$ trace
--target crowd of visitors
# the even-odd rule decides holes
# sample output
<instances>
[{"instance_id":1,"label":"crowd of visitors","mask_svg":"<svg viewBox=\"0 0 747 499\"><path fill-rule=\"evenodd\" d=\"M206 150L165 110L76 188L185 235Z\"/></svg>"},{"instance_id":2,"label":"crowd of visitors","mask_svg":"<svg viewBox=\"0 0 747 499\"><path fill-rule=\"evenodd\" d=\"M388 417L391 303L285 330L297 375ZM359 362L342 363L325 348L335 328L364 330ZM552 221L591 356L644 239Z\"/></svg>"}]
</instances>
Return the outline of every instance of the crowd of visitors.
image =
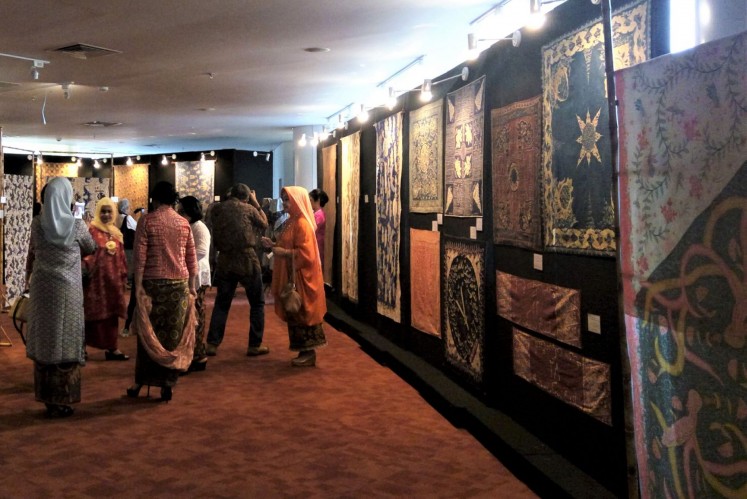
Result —
<instances>
[{"instance_id":1,"label":"crowd of visitors","mask_svg":"<svg viewBox=\"0 0 747 499\"><path fill-rule=\"evenodd\" d=\"M238 285L243 287L250 305L247 356L267 355L270 349L263 344L265 292L263 280L270 280L276 314L287 323L290 349L300 353L290 363L300 368L316 365L316 349L327 344L322 324L326 308L322 270L325 219L321 208L329 201L326 192L316 189L310 193L301 187L286 187L281 191L282 209L270 211L268 202L260 205L253 190L244 184L235 184L224 200L210 204L203 223L203 204L193 196L180 197L171 183L160 180L150 192L151 210L138 209L132 216L128 199L99 198L91 221L74 215L72 185L65 177L54 177L45 186L31 226L26 279L29 298L27 332L27 355L34 363L35 400L45 404L47 417L70 417L81 398L81 369L88 359L88 347L102 350L106 361L127 361L131 357L119 349L119 336L137 335L134 383L126 391L127 397L138 397L143 386L161 388L160 399L169 402L180 375L206 369L208 357L216 355L224 336L228 314ZM282 307L279 293L291 278L301 298L301 309L291 314ZM206 335L205 294L212 285L217 288L209 329ZM267 273L262 264L264 260L272 262ZM119 330L119 319L125 319L124 329Z\"/></svg>"}]
</instances>

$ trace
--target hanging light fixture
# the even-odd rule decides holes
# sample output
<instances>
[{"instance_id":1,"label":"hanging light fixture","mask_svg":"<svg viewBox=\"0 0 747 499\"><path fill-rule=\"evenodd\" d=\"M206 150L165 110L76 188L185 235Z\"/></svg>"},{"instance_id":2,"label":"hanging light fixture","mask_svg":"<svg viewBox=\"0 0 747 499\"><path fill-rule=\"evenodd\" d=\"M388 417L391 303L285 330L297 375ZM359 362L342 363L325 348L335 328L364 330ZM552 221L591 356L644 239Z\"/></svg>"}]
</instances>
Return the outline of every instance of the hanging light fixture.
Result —
<instances>
[{"instance_id":1,"label":"hanging light fixture","mask_svg":"<svg viewBox=\"0 0 747 499\"><path fill-rule=\"evenodd\" d=\"M95 159L93 165L93 166L95 169L99 169L101 165L100 164L98 160L99 159Z\"/></svg>"},{"instance_id":2,"label":"hanging light fixture","mask_svg":"<svg viewBox=\"0 0 747 499\"><path fill-rule=\"evenodd\" d=\"M127 157L126 164L128 166L132 166L133 164L132 158L131 157Z\"/></svg>"},{"instance_id":3,"label":"hanging light fixture","mask_svg":"<svg viewBox=\"0 0 747 499\"><path fill-rule=\"evenodd\" d=\"M425 79L421 87L420 101L425 102L429 102L432 98L432 79Z\"/></svg>"},{"instance_id":4,"label":"hanging light fixture","mask_svg":"<svg viewBox=\"0 0 747 499\"><path fill-rule=\"evenodd\" d=\"M271 158L271 152L268 152L266 155L266 162L270 162Z\"/></svg>"},{"instance_id":5,"label":"hanging light fixture","mask_svg":"<svg viewBox=\"0 0 747 499\"><path fill-rule=\"evenodd\" d=\"M307 140L306 135L304 132L298 142L298 145L301 147L305 147L307 144Z\"/></svg>"},{"instance_id":6,"label":"hanging light fixture","mask_svg":"<svg viewBox=\"0 0 747 499\"><path fill-rule=\"evenodd\" d=\"M369 116L368 112L365 108L365 104L361 104L359 113L357 116L357 118L360 123L364 123L368 120Z\"/></svg>"},{"instance_id":7,"label":"hanging light fixture","mask_svg":"<svg viewBox=\"0 0 747 499\"><path fill-rule=\"evenodd\" d=\"M167 166L169 163L167 158L166 155L163 155L161 163L163 166Z\"/></svg>"}]
</instances>

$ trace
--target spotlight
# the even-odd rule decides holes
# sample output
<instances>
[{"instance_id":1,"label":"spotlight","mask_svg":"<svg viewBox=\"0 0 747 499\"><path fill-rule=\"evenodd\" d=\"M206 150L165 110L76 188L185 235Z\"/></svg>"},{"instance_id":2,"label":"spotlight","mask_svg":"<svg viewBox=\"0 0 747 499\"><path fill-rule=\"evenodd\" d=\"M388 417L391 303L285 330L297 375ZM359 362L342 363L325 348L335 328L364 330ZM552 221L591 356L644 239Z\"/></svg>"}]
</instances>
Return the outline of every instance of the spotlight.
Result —
<instances>
[{"instance_id":1,"label":"spotlight","mask_svg":"<svg viewBox=\"0 0 747 499\"><path fill-rule=\"evenodd\" d=\"M140 155L137 155L136 157L136 161L137 159L138 161L141 159Z\"/></svg>"},{"instance_id":2,"label":"spotlight","mask_svg":"<svg viewBox=\"0 0 747 499\"><path fill-rule=\"evenodd\" d=\"M205 153L203 153L205 152L201 153L200 161L203 162L205 161Z\"/></svg>"},{"instance_id":3,"label":"spotlight","mask_svg":"<svg viewBox=\"0 0 747 499\"><path fill-rule=\"evenodd\" d=\"M70 99L71 97L72 88L72 83L62 83L61 86L63 91L63 95L65 99Z\"/></svg>"},{"instance_id":4,"label":"spotlight","mask_svg":"<svg viewBox=\"0 0 747 499\"><path fill-rule=\"evenodd\" d=\"M363 123L367 121L369 117L369 115L366 109L364 104L360 104L360 111L357 117L360 123Z\"/></svg>"},{"instance_id":5,"label":"spotlight","mask_svg":"<svg viewBox=\"0 0 747 499\"><path fill-rule=\"evenodd\" d=\"M132 166L133 164L132 158L130 157L128 157L126 161L126 165L128 166Z\"/></svg>"},{"instance_id":6,"label":"spotlight","mask_svg":"<svg viewBox=\"0 0 747 499\"><path fill-rule=\"evenodd\" d=\"M163 155L161 163L163 166L167 166L168 164L168 160L166 156L164 155Z\"/></svg>"},{"instance_id":7,"label":"spotlight","mask_svg":"<svg viewBox=\"0 0 747 499\"><path fill-rule=\"evenodd\" d=\"M101 165L100 164L98 160L96 159L94 162L93 166L95 169L99 169Z\"/></svg>"},{"instance_id":8,"label":"spotlight","mask_svg":"<svg viewBox=\"0 0 747 499\"><path fill-rule=\"evenodd\" d=\"M77 160L76 156L72 156L71 158L71 162L75 163Z\"/></svg>"},{"instance_id":9,"label":"spotlight","mask_svg":"<svg viewBox=\"0 0 747 499\"><path fill-rule=\"evenodd\" d=\"M258 156L258 152L256 151L254 151L253 154L254 157L257 157Z\"/></svg>"},{"instance_id":10,"label":"spotlight","mask_svg":"<svg viewBox=\"0 0 747 499\"><path fill-rule=\"evenodd\" d=\"M210 152L210 156L215 156L215 151L211 150Z\"/></svg>"},{"instance_id":11,"label":"spotlight","mask_svg":"<svg viewBox=\"0 0 747 499\"><path fill-rule=\"evenodd\" d=\"M39 71L36 67L32 66L31 71L30 73L33 80L38 80L40 75L39 72Z\"/></svg>"},{"instance_id":12,"label":"spotlight","mask_svg":"<svg viewBox=\"0 0 747 499\"><path fill-rule=\"evenodd\" d=\"M171 156L172 160L176 160L177 157L176 154L172 154Z\"/></svg>"},{"instance_id":13,"label":"spotlight","mask_svg":"<svg viewBox=\"0 0 747 499\"><path fill-rule=\"evenodd\" d=\"M266 155L266 162L270 162L271 158L271 154L269 151Z\"/></svg>"},{"instance_id":14,"label":"spotlight","mask_svg":"<svg viewBox=\"0 0 747 499\"><path fill-rule=\"evenodd\" d=\"M298 142L298 145L301 147L305 147L307 144L307 140L306 135L304 132Z\"/></svg>"},{"instance_id":15,"label":"spotlight","mask_svg":"<svg viewBox=\"0 0 747 499\"><path fill-rule=\"evenodd\" d=\"M429 102L432 98L432 79L425 79L421 87L421 91L420 100L423 102Z\"/></svg>"}]
</instances>

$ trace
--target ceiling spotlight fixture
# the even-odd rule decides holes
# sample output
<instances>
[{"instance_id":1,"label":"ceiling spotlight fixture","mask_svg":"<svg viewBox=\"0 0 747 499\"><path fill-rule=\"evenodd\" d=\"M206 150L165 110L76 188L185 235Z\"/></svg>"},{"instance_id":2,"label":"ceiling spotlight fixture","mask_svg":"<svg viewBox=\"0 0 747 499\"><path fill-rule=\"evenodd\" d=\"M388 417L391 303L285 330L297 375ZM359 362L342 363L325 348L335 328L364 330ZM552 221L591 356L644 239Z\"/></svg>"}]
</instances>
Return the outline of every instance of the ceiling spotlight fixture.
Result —
<instances>
[{"instance_id":1,"label":"ceiling spotlight fixture","mask_svg":"<svg viewBox=\"0 0 747 499\"><path fill-rule=\"evenodd\" d=\"M266 162L270 162L271 158L271 154L269 151L266 155Z\"/></svg>"},{"instance_id":2,"label":"ceiling spotlight fixture","mask_svg":"<svg viewBox=\"0 0 747 499\"><path fill-rule=\"evenodd\" d=\"M215 156L215 151L211 150L210 152L210 156Z\"/></svg>"},{"instance_id":3,"label":"ceiling spotlight fixture","mask_svg":"<svg viewBox=\"0 0 747 499\"><path fill-rule=\"evenodd\" d=\"M75 163L77 160L76 156L72 156L71 158L71 162Z\"/></svg>"},{"instance_id":4,"label":"ceiling spotlight fixture","mask_svg":"<svg viewBox=\"0 0 747 499\"><path fill-rule=\"evenodd\" d=\"M388 96L387 100L386 105L389 110L393 110L397 103L397 96L394 87L389 87L388 92Z\"/></svg>"},{"instance_id":5,"label":"ceiling spotlight fixture","mask_svg":"<svg viewBox=\"0 0 747 499\"><path fill-rule=\"evenodd\" d=\"M510 36L502 38L479 38L473 33L468 33L468 43L469 59L472 60L476 59L479 55L478 42L483 41L490 41L511 40L513 47L519 47L522 40L522 35L520 30L516 30Z\"/></svg>"},{"instance_id":6,"label":"ceiling spotlight fixture","mask_svg":"<svg viewBox=\"0 0 747 499\"><path fill-rule=\"evenodd\" d=\"M304 132L298 142L298 145L301 147L305 147L307 144L307 140L306 135Z\"/></svg>"},{"instance_id":7,"label":"ceiling spotlight fixture","mask_svg":"<svg viewBox=\"0 0 747 499\"><path fill-rule=\"evenodd\" d=\"M542 12L542 5L557 3L563 0L530 0L530 17L527 26L533 29L537 29L543 26L545 21L545 16ZM594 4L599 4L601 0L590 0Z\"/></svg>"},{"instance_id":8,"label":"ceiling spotlight fixture","mask_svg":"<svg viewBox=\"0 0 747 499\"><path fill-rule=\"evenodd\" d=\"M72 82L61 83L61 87L63 91L63 95L65 99L70 99L72 90Z\"/></svg>"},{"instance_id":9,"label":"ceiling spotlight fixture","mask_svg":"<svg viewBox=\"0 0 747 499\"><path fill-rule=\"evenodd\" d=\"M341 112L338 116L338 122L337 129L342 129L346 127L346 122L344 121L342 113Z\"/></svg>"},{"instance_id":10,"label":"ceiling spotlight fixture","mask_svg":"<svg viewBox=\"0 0 747 499\"><path fill-rule=\"evenodd\" d=\"M40 75L38 68L32 65L30 73L33 80L38 80Z\"/></svg>"},{"instance_id":11,"label":"ceiling spotlight fixture","mask_svg":"<svg viewBox=\"0 0 747 499\"><path fill-rule=\"evenodd\" d=\"M253 157L257 157L258 156L258 152L256 151L253 152Z\"/></svg>"},{"instance_id":12,"label":"ceiling spotlight fixture","mask_svg":"<svg viewBox=\"0 0 747 499\"><path fill-rule=\"evenodd\" d=\"M432 79L425 79L421 87L420 101L425 102L429 102L432 98Z\"/></svg>"},{"instance_id":13,"label":"ceiling spotlight fixture","mask_svg":"<svg viewBox=\"0 0 747 499\"><path fill-rule=\"evenodd\" d=\"M43 158L41 154L39 154L37 158L37 163L38 165L42 165L44 162Z\"/></svg>"},{"instance_id":14,"label":"ceiling spotlight fixture","mask_svg":"<svg viewBox=\"0 0 747 499\"><path fill-rule=\"evenodd\" d=\"M313 136L310 141L309 144L312 145L310 146L315 148L318 146L319 142L319 138L317 132L314 132Z\"/></svg>"},{"instance_id":15,"label":"ceiling spotlight fixture","mask_svg":"<svg viewBox=\"0 0 747 499\"><path fill-rule=\"evenodd\" d=\"M95 158L93 166L95 169L99 169L101 165L100 164L97 158L96 160Z\"/></svg>"},{"instance_id":16,"label":"ceiling spotlight fixture","mask_svg":"<svg viewBox=\"0 0 747 499\"><path fill-rule=\"evenodd\" d=\"M205 157L205 153L203 152L200 157L200 161L203 162L206 160Z\"/></svg>"},{"instance_id":17,"label":"ceiling spotlight fixture","mask_svg":"<svg viewBox=\"0 0 747 499\"><path fill-rule=\"evenodd\" d=\"M359 113L357 116L357 118L360 123L364 123L368 120L369 116L368 112L365 108L365 104L361 104Z\"/></svg>"},{"instance_id":18,"label":"ceiling spotlight fixture","mask_svg":"<svg viewBox=\"0 0 747 499\"><path fill-rule=\"evenodd\" d=\"M137 159L138 161L141 159L140 155L137 155L136 157L136 161Z\"/></svg>"},{"instance_id":19,"label":"ceiling spotlight fixture","mask_svg":"<svg viewBox=\"0 0 747 499\"><path fill-rule=\"evenodd\" d=\"M76 166L79 168L82 167L82 159L80 158L78 158L76 162Z\"/></svg>"},{"instance_id":20,"label":"ceiling spotlight fixture","mask_svg":"<svg viewBox=\"0 0 747 499\"><path fill-rule=\"evenodd\" d=\"M132 166L133 164L132 158L131 157L127 157L126 164L128 166Z\"/></svg>"},{"instance_id":21,"label":"ceiling spotlight fixture","mask_svg":"<svg viewBox=\"0 0 747 499\"><path fill-rule=\"evenodd\" d=\"M167 166L168 164L169 163L167 158L166 155L163 155L161 163L163 166Z\"/></svg>"},{"instance_id":22,"label":"ceiling spotlight fixture","mask_svg":"<svg viewBox=\"0 0 747 499\"><path fill-rule=\"evenodd\" d=\"M104 164L106 164L108 160L108 158L103 158L102 160Z\"/></svg>"},{"instance_id":23,"label":"ceiling spotlight fixture","mask_svg":"<svg viewBox=\"0 0 747 499\"><path fill-rule=\"evenodd\" d=\"M601 0L591 0L591 3L595 5L599 5L601 2Z\"/></svg>"},{"instance_id":24,"label":"ceiling spotlight fixture","mask_svg":"<svg viewBox=\"0 0 747 499\"><path fill-rule=\"evenodd\" d=\"M176 160L177 157L176 154L172 154L171 156L172 160Z\"/></svg>"}]
</instances>

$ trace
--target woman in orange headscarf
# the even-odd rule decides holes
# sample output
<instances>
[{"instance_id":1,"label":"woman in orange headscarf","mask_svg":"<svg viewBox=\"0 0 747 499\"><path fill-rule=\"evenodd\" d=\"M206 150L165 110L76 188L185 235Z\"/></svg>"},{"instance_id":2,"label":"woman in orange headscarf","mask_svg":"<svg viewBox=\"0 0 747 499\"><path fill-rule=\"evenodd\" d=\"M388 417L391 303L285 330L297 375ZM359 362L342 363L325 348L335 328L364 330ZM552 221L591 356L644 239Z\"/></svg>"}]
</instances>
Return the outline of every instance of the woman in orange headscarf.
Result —
<instances>
[{"instance_id":1,"label":"woman in orange headscarf","mask_svg":"<svg viewBox=\"0 0 747 499\"><path fill-rule=\"evenodd\" d=\"M322 324L326 309L326 300L319 251L315 235L316 224L308 193L305 188L297 186L287 186L280 192L284 210L289 214L289 219L282 227L275 242L264 236L262 240L264 247L271 248L276 259L273 270L272 290L275 300L275 313L287 323L290 342L290 350L299 352L298 357L292 360L292 366L303 367L314 366L316 361L315 349L327 344ZM294 266L295 268L294 281L302 302L301 310L292 317L288 316L281 306L280 293L287 282Z\"/></svg>"},{"instance_id":2,"label":"woman in orange headscarf","mask_svg":"<svg viewBox=\"0 0 747 499\"><path fill-rule=\"evenodd\" d=\"M117 214L117 204L107 197L98 200L93 220L90 224L89 231L97 246L94 254L86 257L83 261L84 275L88 275L84 282L85 339L88 346L105 350L105 360L126 360L130 358L118 349L118 326L119 318L125 318L127 305L126 297L127 268L122 233L115 223Z\"/></svg>"}]
</instances>

